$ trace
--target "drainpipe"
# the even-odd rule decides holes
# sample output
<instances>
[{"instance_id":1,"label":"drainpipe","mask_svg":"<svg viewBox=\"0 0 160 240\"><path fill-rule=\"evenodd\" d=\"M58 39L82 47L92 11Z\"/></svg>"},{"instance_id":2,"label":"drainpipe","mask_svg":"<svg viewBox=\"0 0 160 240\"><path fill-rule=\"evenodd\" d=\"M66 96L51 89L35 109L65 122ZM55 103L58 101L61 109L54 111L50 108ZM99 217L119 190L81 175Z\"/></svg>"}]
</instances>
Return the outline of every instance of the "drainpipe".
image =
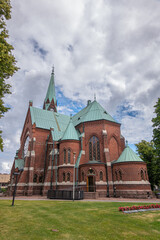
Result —
<instances>
[{"instance_id":1,"label":"drainpipe","mask_svg":"<svg viewBox=\"0 0 160 240\"><path fill-rule=\"evenodd\" d=\"M76 173L76 187L78 184L78 170L79 166L75 169L77 170ZM79 154L79 156L83 148L83 140L81 136L81 149Z\"/></svg>"},{"instance_id":2,"label":"drainpipe","mask_svg":"<svg viewBox=\"0 0 160 240\"><path fill-rule=\"evenodd\" d=\"M113 194L115 198L116 196L116 189L113 179L114 181L113 174L113 164L111 164L112 175L113 187Z\"/></svg>"},{"instance_id":3,"label":"drainpipe","mask_svg":"<svg viewBox=\"0 0 160 240\"><path fill-rule=\"evenodd\" d=\"M109 197L109 186L108 179L108 175L107 162L106 165L106 174L107 188L107 197Z\"/></svg>"},{"instance_id":4,"label":"drainpipe","mask_svg":"<svg viewBox=\"0 0 160 240\"><path fill-rule=\"evenodd\" d=\"M55 175L56 187L56 191L57 189L57 161L58 149L55 151L57 151L55 157Z\"/></svg>"},{"instance_id":5,"label":"drainpipe","mask_svg":"<svg viewBox=\"0 0 160 240\"><path fill-rule=\"evenodd\" d=\"M51 179L50 190L52 190L52 186L53 176L53 170L54 156L54 139L53 142L53 146L52 155L52 159L51 172Z\"/></svg>"},{"instance_id":6,"label":"drainpipe","mask_svg":"<svg viewBox=\"0 0 160 240\"><path fill-rule=\"evenodd\" d=\"M44 172L43 183L45 180L46 166L47 156L47 149L49 137L49 134L46 141L45 151L45 155L44 168Z\"/></svg>"},{"instance_id":7,"label":"drainpipe","mask_svg":"<svg viewBox=\"0 0 160 240\"><path fill-rule=\"evenodd\" d=\"M108 163L107 158L105 150L104 152L105 159L106 165L106 174L107 188L107 197L109 197L109 188L108 175L108 170L107 161ZM105 138L107 138L107 131L106 130L102 130L103 135L103 139L104 143L103 144L104 149L105 149Z\"/></svg>"}]
</instances>

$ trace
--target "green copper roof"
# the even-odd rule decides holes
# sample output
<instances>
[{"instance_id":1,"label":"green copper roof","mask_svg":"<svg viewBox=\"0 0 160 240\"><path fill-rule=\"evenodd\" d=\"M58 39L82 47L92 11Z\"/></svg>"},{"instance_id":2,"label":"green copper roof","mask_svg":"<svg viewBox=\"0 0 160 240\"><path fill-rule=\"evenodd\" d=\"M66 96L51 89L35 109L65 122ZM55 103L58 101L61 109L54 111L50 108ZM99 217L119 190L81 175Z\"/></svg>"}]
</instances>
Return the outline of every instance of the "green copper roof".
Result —
<instances>
[{"instance_id":1,"label":"green copper roof","mask_svg":"<svg viewBox=\"0 0 160 240\"><path fill-rule=\"evenodd\" d=\"M40 128L50 130L50 128L54 128L54 131L59 131L64 132L69 122L70 117L62 114L57 113L53 111L50 111L33 107L30 107L31 116L32 124L34 124L35 123L37 128Z\"/></svg>"},{"instance_id":2,"label":"green copper roof","mask_svg":"<svg viewBox=\"0 0 160 240\"><path fill-rule=\"evenodd\" d=\"M112 162L113 164L117 163L126 162L143 162L143 161L132 149L128 146L126 146L126 147L116 162L115 160L114 163Z\"/></svg>"},{"instance_id":3,"label":"green copper roof","mask_svg":"<svg viewBox=\"0 0 160 240\"><path fill-rule=\"evenodd\" d=\"M71 117L68 125L66 129L62 138L60 139L63 140L79 140L79 137L77 132L73 124L72 119Z\"/></svg>"},{"instance_id":4,"label":"green copper roof","mask_svg":"<svg viewBox=\"0 0 160 240\"><path fill-rule=\"evenodd\" d=\"M59 131L51 131L53 141L59 141L62 137L64 133L65 132Z\"/></svg>"},{"instance_id":5,"label":"green copper roof","mask_svg":"<svg viewBox=\"0 0 160 240\"><path fill-rule=\"evenodd\" d=\"M95 100L94 101L90 103L83 109L75 115L73 117L73 122L74 126L75 126L83 122L93 121L100 120L105 120L117 123L112 117L111 115L107 113L105 109Z\"/></svg>"},{"instance_id":6,"label":"green copper roof","mask_svg":"<svg viewBox=\"0 0 160 240\"><path fill-rule=\"evenodd\" d=\"M55 90L54 75L54 70L53 68L51 76L50 81L47 92L45 99L45 104L49 98L49 100L50 104L53 98L54 101L55 106L56 104L56 99ZM49 106L49 104L46 104L45 107L46 110Z\"/></svg>"}]
</instances>

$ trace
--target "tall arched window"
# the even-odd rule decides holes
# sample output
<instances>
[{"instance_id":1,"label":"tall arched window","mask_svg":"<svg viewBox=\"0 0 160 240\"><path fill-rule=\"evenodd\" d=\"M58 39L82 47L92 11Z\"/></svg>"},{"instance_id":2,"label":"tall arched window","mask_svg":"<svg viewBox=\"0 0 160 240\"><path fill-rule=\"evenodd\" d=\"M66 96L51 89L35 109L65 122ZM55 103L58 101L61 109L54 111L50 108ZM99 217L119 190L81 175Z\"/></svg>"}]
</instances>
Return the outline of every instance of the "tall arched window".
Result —
<instances>
[{"instance_id":1,"label":"tall arched window","mask_svg":"<svg viewBox=\"0 0 160 240\"><path fill-rule=\"evenodd\" d=\"M118 175L116 170L115 172L115 178L117 182L118 180Z\"/></svg>"},{"instance_id":2,"label":"tall arched window","mask_svg":"<svg viewBox=\"0 0 160 240\"><path fill-rule=\"evenodd\" d=\"M70 159L71 151L72 150L68 149L68 163L70 163Z\"/></svg>"},{"instance_id":3,"label":"tall arched window","mask_svg":"<svg viewBox=\"0 0 160 240\"><path fill-rule=\"evenodd\" d=\"M122 174L120 170L119 172L119 176L120 182L122 179Z\"/></svg>"},{"instance_id":4,"label":"tall arched window","mask_svg":"<svg viewBox=\"0 0 160 240\"><path fill-rule=\"evenodd\" d=\"M63 182L65 182L65 172L63 172Z\"/></svg>"},{"instance_id":5,"label":"tall arched window","mask_svg":"<svg viewBox=\"0 0 160 240\"><path fill-rule=\"evenodd\" d=\"M67 176L67 181L70 181L70 173L68 171Z\"/></svg>"},{"instance_id":6,"label":"tall arched window","mask_svg":"<svg viewBox=\"0 0 160 240\"><path fill-rule=\"evenodd\" d=\"M84 172L82 172L82 181L84 181Z\"/></svg>"},{"instance_id":7,"label":"tall arched window","mask_svg":"<svg viewBox=\"0 0 160 240\"><path fill-rule=\"evenodd\" d=\"M100 160L100 148L99 139L95 136L93 136L89 141L89 160L92 161L96 160Z\"/></svg>"},{"instance_id":8,"label":"tall arched window","mask_svg":"<svg viewBox=\"0 0 160 240\"><path fill-rule=\"evenodd\" d=\"M100 181L103 181L103 173L104 172L100 171Z\"/></svg>"},{"instance_id":9,"label":"tall arched window","mask_svg":"<svg viewBox=\"0 0 160 240\"><path fill-rule=\"evenodd\" d=\"M144 173L142 169L141 172L141 179L144 180Z\"/></svg>"},{"instance_id":10,"label":"tall arched window","mask_svg":"<svg viewBox=\"0 0 160 240\"><path fill-rule=\"evenodd\" d=\"M33 182L36 183L37 181L37 174L34 174Z\"/></svg>"},{"instance_id":11,"label":"tall arched window","mask_svg":"<svg viewBox=\"0 0 160 240\"><path fill-rule=\"evenodd\" d=\"M66 149L64 149L64 163L66 163Z\"/></svg>"},{"instance_id":12,"label":"tall arched window","mask_svg":"<svg viewBox=\"0 0 160 240\"><path fill-rule=\"evenodd\" d=\"M147 173L145 169L145 178L147 181Z\"/></svg>"}]
</instances>

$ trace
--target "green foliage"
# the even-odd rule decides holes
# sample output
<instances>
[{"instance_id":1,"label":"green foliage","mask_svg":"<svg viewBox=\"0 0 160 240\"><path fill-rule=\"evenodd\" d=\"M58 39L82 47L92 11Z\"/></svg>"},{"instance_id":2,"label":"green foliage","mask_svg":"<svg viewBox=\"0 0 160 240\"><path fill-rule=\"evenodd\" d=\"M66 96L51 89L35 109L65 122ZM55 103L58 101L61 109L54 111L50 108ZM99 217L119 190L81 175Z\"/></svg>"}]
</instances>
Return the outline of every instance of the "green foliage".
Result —
<instances>
[{"instance_id":1,"label":"green foliage","mask_svg":"<svg viewBox=\"0 0 160 240\"><path fill-rule=\"evenodd\" d=\"M155 106L153 107L155 107L155 111L154 113L156 114L155 118L152 119L153 125L153 141L155 146L156 152L156 165L157 169L156 176L156 184L160 186L160 98L158 98L158 100Z\"/></svg>"},{"instance_id":2,"label":"green foliage","mask_svg":"<svg viewBox=\"0 0 160 240\"><path fill-rule=\"evenodd\" d=\"M133 214L124 214L118 211L118 207L129 206L133 206L133 203L128 203L108 202L100 202L74 201L76 202L68 201L56 201L52 200L46 201L22 201L15 199L15 206L11 208L11 200L0 200L0 240L17 240L21 239L26 240L48 240L52 239L87 240L138 240L155 240L159 239L160 233L159 223L160 221L160 211L144 212ZM138 203L137 201L136 205L144 205L144 203Z\"/></svg>"},{"instance_id":3,"label":"green foliage","mask_svg":"<svg viewBox=\"0 0 160 240\"><path fill-rule=\"evenodd\" d=\"M3 98L4 98L5 94L10 94L10 88L11 86L6 82L18 69L16 65L16 61L14 56L12 54L13 46L11 45L7 42L7 38L9 37L8 32L6 28L6 20L9 20L11 17L11 9L10 0L1 0L0 3L0 118L4 116L4 113L8 111L10 109L9 108L5 106ZM2 134L2 131L0 131L0 150L3 151L3 142L1 134Z\"/></svg>"},{"instance_id":4,"label":"green foliage","mask_svg":"<svg viewBox=\"0 0 160 240\"><path fill-rule=\"evenodd\" d=\"M144 140L143 139L140 143L136 144L135 144L137 148L137 151L140 157L143 161L147 163L147 167L149 180L151 184L152 190L156 182L156 151L154 145L155 144L151 141L152 142L148 142Z\"/></svg>"}]
</instances>

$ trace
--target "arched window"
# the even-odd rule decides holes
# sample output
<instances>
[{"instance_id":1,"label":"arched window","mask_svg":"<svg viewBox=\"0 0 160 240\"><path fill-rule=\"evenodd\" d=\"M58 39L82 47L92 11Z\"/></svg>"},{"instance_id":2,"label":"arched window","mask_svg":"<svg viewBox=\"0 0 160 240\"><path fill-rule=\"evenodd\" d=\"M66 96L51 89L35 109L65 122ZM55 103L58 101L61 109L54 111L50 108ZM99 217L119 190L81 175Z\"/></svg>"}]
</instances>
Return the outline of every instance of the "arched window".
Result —
<instances>
[{"instance_id":1,"label":"arched window","mask_svg":"<svg viewBox=\"0 0 160 240\"><path fill-rule=\"evenodd\" d=\"M147 173L145 169L145 178L147 181Z\"/></svg>"},{"instance_id":2,"label":"arched window","mask_svg":"<svg viewBox=\"0 0 160 240\"><path fill-rule=\"evenodd\" d=\"M43 181L43 176L39 176L39 183L42 183Z\"/></svg>"},{"instance_id":3,"label":"arched window","mask_svg":"<svg viewBox=\"0 0 160 240\"><path fill-rule=\"evenodd\" d=\"M100 181L103 181L103 173L104 172L100 171Z\"/></svg>"},{"instance_id":4,"label":"arched window","mask_svg":"<svg viewBox=\"0 0 160 240\"><path fill-rule=\"evenodd\" d=\"M84 172L82 172L82 181L84 181Z\"/></svg>"},{"instance_id":5,"label":"arched window","mask_svg":"<svg viewBox=\"0 0 160 240\"><path fill-rule=\"evenodd\" d=\"M89 160L91 161L100 160L100 148L99 139L95 136L93 136L89 141Z\"/></svg>"},{"instance_id":6,"label":"arched window","mask_svg":"<svg viewBox=\"0 0 160 240\"><path fill-rule=\"evenodd\" d=\"M64 149L64 163L66 163L66 149Z\"/></svg>"},{"instance_id":7,"label":"arched window","mask_svg":"<svg viewBox=\"0 0 160 240\"><path fill-rule=\"evenodd\" d=\"M63 182L65 182L65 172L63 172Z\"/></svg>"},{"instance_id":8,"label":"arched window","mask_svg":"<svg viewBox=\"0 0 160 240\"><path fill-rule=\"evenodd\" d=\"M120 170L119 172L119 176L120 182L122 179L122 174Z\"/></svg>"},{"instance_id":9,"label":"arched window","mask_svg":"<svg viewBox=\"0 0 160 240\"><path fill-rule=\"evenodd\" d=\"M90 175L94 175L95 173L95 172L91 167L88 171L89 176Z\"/></svg>"},{"instance_id":10,"label":"arched window","mask_svg":"<svg viewBox=\"0 0 160 240\"><path fill-rule=\"evenodd\" d=\"M34 174L33 182L36 183L37 181L37 174Z\"/></svg>"},{"instance_id":11,"label":"arched window","mask_svg":"<svg viewBox=\"0 0 160 240\"><path fill-rule=\"evenodd\" d=\"M68 171L67 176L67 181L70 181L70 173Z\"/></svg>"},{"instance_id":12,"label":"arched window","mask_svg":"<svg viewBox=\"0 0 160 240\"><path fill-rule=\"evenodd\" d=\"M70 159L71 151L72 150L68 149L68 163L70 163Z\"/></svg>"},{"instance_id":13,"label":"arched window","mask_svg":"<svg viewBox=\"0 0 160 240\"><path fill-rule=\"evenodd\" d=\"M115 172L115 178L117 182L118 180L118 175L116 170Z\"/></svg>"},{"instance_id":14,"label":"arched window","mask_svg":"<svg viewBox=\"0 0 160 240\"><path fill-rule=\"evenodd\" d=\"M142 169L141 172L141 180L144 180L144 173Z\"/></svg>"}]
</instances>

